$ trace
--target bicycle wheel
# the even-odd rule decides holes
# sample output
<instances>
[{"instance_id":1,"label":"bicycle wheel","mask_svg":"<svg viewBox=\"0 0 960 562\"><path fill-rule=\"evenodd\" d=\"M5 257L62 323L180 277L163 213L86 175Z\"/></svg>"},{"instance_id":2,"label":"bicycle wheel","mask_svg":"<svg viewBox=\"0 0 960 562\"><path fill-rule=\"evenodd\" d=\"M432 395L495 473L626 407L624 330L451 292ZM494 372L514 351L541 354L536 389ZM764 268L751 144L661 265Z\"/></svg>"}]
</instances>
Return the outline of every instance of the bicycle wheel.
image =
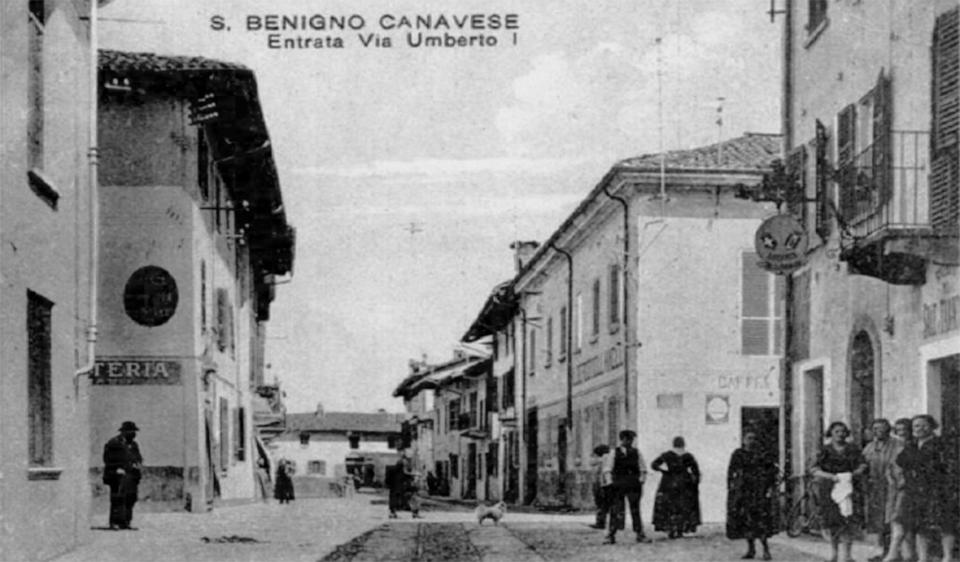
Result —
<instances>
[{"instance_id":1,"label":"bicycle wheel","mask_svg":"<svg viewBox=\"0 0 960 562\"><path fill-rule=\"evenodd\" d=\"M794 502L788 513L786 528L787 535L792 538L799 537L804 531L808 524L808 518L804 511L805 498L803 497Z\"/></svg>"}]
</instances>

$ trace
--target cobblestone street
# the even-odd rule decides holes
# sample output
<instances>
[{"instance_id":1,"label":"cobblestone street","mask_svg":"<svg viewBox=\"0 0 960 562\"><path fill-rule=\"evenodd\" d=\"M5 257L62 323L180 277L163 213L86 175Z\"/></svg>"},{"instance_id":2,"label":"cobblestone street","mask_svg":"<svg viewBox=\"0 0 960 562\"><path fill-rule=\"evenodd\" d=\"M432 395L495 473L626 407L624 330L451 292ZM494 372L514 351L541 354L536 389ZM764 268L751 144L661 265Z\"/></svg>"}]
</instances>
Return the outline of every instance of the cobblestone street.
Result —
<instances>
[{"instance_id":1,"label":"cobblestone street","mask_svg":"<svg viewBox=\"0 0 960 562\"><path fill-rule=\"evenodd\" d=\"M725 540L720 526L704 526L696 536L672 541L655 532L653 543L636 544L629 533L621 533L617 545L603 545L603 532L589 528L590 514L509 513L501 525L477 525L471 508L430 501L423 520L411 520L408 512L396 520L388 520L382 495L361 494L351 499L301 499L287 505L261 503L222 507L206 514L138 512L133 521L138 530L131 532L91 531L90 541L79 549L55 560L62 562L129 561L132 557L140 561L297 561L428 561L451 560L476 561L608 561L645 559L669 562L740 560L745 543ZM781 535L772 540L773 560L802 562L825 559L827 553L823 542L810 539L787 539ZM871 552L860 544L854 551L857 560L865 560Z\"/></svg>"}]
</instances>

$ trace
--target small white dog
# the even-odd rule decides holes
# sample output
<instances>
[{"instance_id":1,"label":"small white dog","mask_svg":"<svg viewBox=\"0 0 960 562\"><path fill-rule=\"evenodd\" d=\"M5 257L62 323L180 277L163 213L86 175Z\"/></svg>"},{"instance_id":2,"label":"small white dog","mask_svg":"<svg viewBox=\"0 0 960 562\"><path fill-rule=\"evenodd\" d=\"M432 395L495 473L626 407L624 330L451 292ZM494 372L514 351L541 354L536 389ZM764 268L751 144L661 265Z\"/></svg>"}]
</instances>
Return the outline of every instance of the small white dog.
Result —
<instances>
[{"instance_id":1,"label":"small white dog","mask_svg":"<svg viewBox=\"0 0 960 562\"><path fill-rule=\"evenodd\" d=\"M491 506L487 506L482 504L478 505L475 511L479 525L482 525L484 520L490 518L496 526L506 513L507 507L503 500Z\"/></svg>"}]
</instances>

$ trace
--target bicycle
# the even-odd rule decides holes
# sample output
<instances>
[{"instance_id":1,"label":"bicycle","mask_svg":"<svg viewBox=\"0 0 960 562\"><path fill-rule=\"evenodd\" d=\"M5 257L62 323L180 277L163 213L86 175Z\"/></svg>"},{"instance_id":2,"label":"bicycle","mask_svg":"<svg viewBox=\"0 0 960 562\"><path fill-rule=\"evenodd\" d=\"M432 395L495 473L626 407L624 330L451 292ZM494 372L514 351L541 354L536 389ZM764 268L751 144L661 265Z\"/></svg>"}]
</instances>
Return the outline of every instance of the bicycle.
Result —
<instances>
[{"instance_id":1,"label":"bicycle","mask_svg":"<svg viewBox=\"0 0 960 562\"><path fill-rule=\"evenodd\" d=\"M809 533L820 532L820 499L815 484L815 479L809 475L803 475L803 493L791 506L786 515L785 528L787 535L792 538L798 537L805 532Z\"/></svg>"}]
</instances>

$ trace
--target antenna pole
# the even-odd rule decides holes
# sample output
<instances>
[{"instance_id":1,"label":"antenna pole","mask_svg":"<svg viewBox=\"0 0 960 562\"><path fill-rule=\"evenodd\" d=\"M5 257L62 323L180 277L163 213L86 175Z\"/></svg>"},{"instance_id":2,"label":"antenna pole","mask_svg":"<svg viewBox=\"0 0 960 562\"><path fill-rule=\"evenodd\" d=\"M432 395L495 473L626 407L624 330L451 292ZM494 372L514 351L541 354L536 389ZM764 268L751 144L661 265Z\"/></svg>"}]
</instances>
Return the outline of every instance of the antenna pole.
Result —
<instances>
[{"instance_id":1,"label":"antenna pole","mask_svg":"<svg viewBox=\"0 0 960 562\"><path fill-rule=\"evenodd\" d=\"M662 37L657 37L655 41L657 46L657 72L658 94L658 129L660 162L660 197L662 202L666 201L665 182L665 157L663 139L663 107L662 70Z\"/></svg>"}]
</instances>

